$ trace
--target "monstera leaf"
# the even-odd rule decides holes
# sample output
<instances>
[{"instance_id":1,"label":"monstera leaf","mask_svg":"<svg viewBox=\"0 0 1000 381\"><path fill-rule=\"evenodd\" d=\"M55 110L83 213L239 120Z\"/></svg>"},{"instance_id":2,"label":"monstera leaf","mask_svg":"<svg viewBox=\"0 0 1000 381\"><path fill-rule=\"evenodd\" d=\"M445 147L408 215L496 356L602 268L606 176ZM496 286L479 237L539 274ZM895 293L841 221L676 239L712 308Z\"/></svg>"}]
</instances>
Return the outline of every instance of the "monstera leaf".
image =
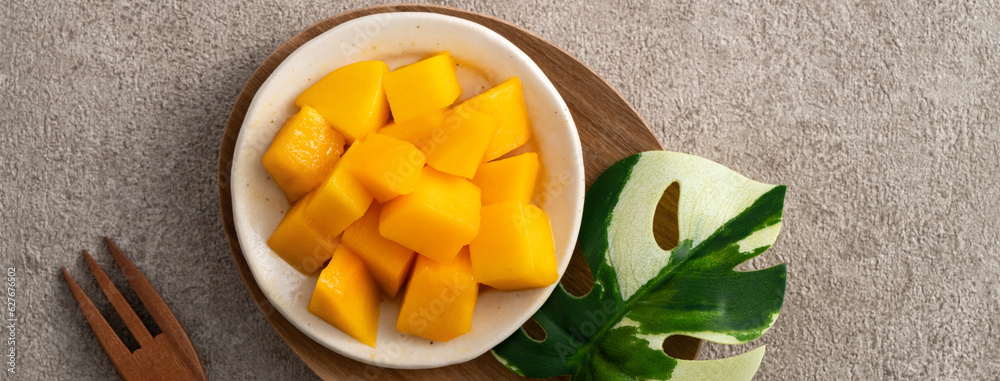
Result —
<instances>
[{"instance_id":1,"label":"monstera leaf","mask_svg":"<svg viewBox=\"0 0 1000 381\"><path fill-rule=\"evenodd\" d=\"M533 318L547 333L542 341L533 340L522 329L493 349L494 356L512 371L528 377L545 377L572 374L575 380L627 380L644 379L667 380L750 380L755 373L764 355L764 346L735 357L705 361L693 361L670 358L662 349L664 339L672 335L685 335L724 344L741 344L762 336L777 319L783 302L787 272L784 264L757 271L736 271L734 267L766 251L775 240L781 225L785 187L757 183L707 159L673 152L657 151L636 154L613 165L596 180L587 194L579 241L595 282L592 291L581 297L575 297L559 286ZM666 188L676 182L680 187L678 206L679 243L673 250L662 250L652 234L655 209Z\"/></svg>"}]
</instances>

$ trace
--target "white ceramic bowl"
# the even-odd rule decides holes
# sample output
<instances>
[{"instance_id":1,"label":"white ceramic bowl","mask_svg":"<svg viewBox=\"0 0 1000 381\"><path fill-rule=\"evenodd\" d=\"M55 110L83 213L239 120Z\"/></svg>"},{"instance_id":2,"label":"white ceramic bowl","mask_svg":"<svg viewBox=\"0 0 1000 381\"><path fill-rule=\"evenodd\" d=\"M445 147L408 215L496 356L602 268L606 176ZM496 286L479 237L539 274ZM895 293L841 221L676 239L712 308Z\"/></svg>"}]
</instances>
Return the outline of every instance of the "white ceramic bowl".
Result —
<instances>
[{"instance_id":1,"label":"white ceramic bowl","mask_svg":"<svg viewBox=\"0 0 1000 381\"><path fill-rule=\"evenodd\" d=\"M546 300L555 286L520 292L502 292L491 290L481 292L475 309L471 332L444 343L399 333L395 327L399 300L382 301L377 348L364 345L308 312L306 308L317 278L302 276L278 256L265 244L289 206L277 184L271 179L260 161L284 120L298 110L293 101L297 95L326 74L344 65L365 60L384 60L392 70L433 52L449 50L459 63L458 75L463 87L463 100L514 76L519 76L523 84L525 100L533 128L534 138L522 150L534 150L540 155L542 170L535 201L550 215L560 275L564 273L573 251L581 220L584 196L584 177L581 144L567 106L541 70L517 47L488 28L463 19L428 13L386 13L359 18L342 24L305 43L280 64L261 86L249 107L236 146L231 178L234 216L239 241L256 281L272 304L299 329L321 344L352 359L380 366L399 368L431 368L463 362L483 354L518 329Z\"/></svg>"}]
</instances>

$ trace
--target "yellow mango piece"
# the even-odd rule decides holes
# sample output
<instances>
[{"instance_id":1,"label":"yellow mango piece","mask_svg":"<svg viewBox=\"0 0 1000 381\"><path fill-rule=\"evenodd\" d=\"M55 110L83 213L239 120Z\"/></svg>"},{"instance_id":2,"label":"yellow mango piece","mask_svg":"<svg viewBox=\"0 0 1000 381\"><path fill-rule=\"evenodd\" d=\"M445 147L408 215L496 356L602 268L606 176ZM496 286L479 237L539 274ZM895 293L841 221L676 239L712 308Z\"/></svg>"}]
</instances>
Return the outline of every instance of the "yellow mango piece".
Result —
<instances>
[{"instance_id":1,"label":"yellow mango piece","mask_svg":"<svg viewBox=\"0 0 1000 381\"><path fill-rule=\"evenodd\" d=\"M475 174L494 135L498 124L496 120L488 115L471 108L459 106L449 111L441 128L442 133L440 138L434 136L424 145L427 153L427 164L442 172L471 179Z\"/></svg>"},{"instance_id":2,"label":"yellow mango piece","mask_svg":"<svg viewBox=\"0 0 1000 381\"><path fill-rule=\"evenodd\" d=\"M282 189L291 204L319 185L332 169L343 151L344 139L338 132L334 131L319 113L314 108L304 107L297 113L287 119L275 137L262 160L264 166L271 176Z\"/></svg>"},{"instance_id":3,"label":"yellow mango piece","mask_svg":"<svg viewBox=\"0 0 1000 381\"><path fill-rule=\"evenodd\" d=\"M412 144L392 137L379 134L371 134L355 142L344 155L341 161L364 186L373 197L380 202L386 202L400 195L412 192L419 180L426 158L425 154Z\"/></svg>"},{"instance_id":4,"label":"yellow mango piece","mask_svg":"<svg viewBox=\"0 0 1000 381\"><path fill-rule=\"evenodd\" d=\"M313 195L309 194L291 206L276 229L267 242L271 249L295 269L306 275L312 275L321 268L322 264L328 260L334 251L335 244L331 240L332 236L322 233L310 224L305 217L303 209Z\"/></svg>"},{"instance_id":5,"label":"yellow mango piece","mask_svg":"<svg viewBox=\"0 0 1000 381\"><path fill-rule=\"evenodd\" d=\"M379 219L381 208L378 203L373 203L363 217L355 222L345 230L342 239L342 243L352 249L365 263L370 273L383 292L390 298L394 298L408 275L416 254L411 250L381 236L379 232Z\"/></svg>"},{"instance_id":6,"label":"yellow mango piece","mask_svg":"<svg viewBox=\"0 0 1000 381\"><path fill-rule=\"evenodd\" d=\"M443 52L429 57L410 65L405 66L389 73L384 76L384 87L393 117L398 124L428 113L451 105L460 96L462 91L455 73L455 66L450 54Z\"/></svg>"},{"instance_id":7,"label":"yellow mango piece","mask_svg":"<svg viewBox=\"0 0 1000 381\"><path fill-rule=\"evenodd\" d=\"M451 262L441 263L423 256L418 256L400 308L397 324L397 329L401 332L443 342L453 339L470 331L473 314L478 295L478 286L471 272L468 248L463 248L461 253Z\"/></svg>"},{"instance_id":8,"label":"yellow mango piece","mask_svg":"<svg viewBox=\"0 0 1000 381\"><path fill-rule=\"evenodd\" d=\"M319 317L333 326L363 343L372 347L376 346L380 305L379 289L367 270L362 260L346 246L341 245L336 250L329 263L320 275L307 308L309 312Z\"/></svg>"},{"instance_id":9,"label":"yellow mango piece","mask_svg":"<svg viewBox=\"0 0 1000 381\"><path fill-rule=\"evenodd\" d=\"M304 210L305 218L321 232L331 237L335 237L341 233L350 225L364 215L372 201L372 197L357 179L342 165L337 165L330 175L316 190Z\"/></svg>"},{"instance_id":10,"label":"yellow mango piece","mask_svg":"<svg viewBox=\"0 0 1000 381\"><path fill-rule=\"evenodd\" d=\"M486 205L502 201L515 200L531 203L540 167L537 153L529 152L517 156L485 163L481 165L472 181L482 192L482 203Z\"/></svg>"},{"instance_id":11,"label":"yellow mango piece","mask_svg":"<svg viewBox=\"0 0 1000 381\"><path fill-rule=\"evenodd\" d=\"M439 109L420 116L405 122L399 123L391 122L378 131L379 134L393 137L413 144L419 148L426 154L429 152L422 147L426 142L442 124L444 120L445 109Z\"/></svg>"},{"instance_id":12,"label":"yellow mango piece","mask_svg":"<svg viewBox=\"0 0 1000 381\"><path fill-rule=\"evenodd\" d=\"M477 281L503 291L513 291L547 286L555 282L558 278L552 233L547 214L540 208L522 201L505 201L483 206L480 234L473 240L470 246L473 273Z\"/></svg>"},{"instance_id":13,"label":"yellow mango piece","mask_svg":"<svg viewBox=\"0 0 1000 381\"><path fill-rule=\"evenodd\" d=\"M383 205L380 217L379 230L382 236L435 260L448 263L456 256L462 247L468 244L479 232L481 206L480 201L480 190L466 179L442 173L429 167L424 167L420 181L413 192L399 197Z\"/></svg>"},{"instance_id":14,"label":"yellow mango piece","mask_svg":"<svg viewBox=\"0 0 1000 381\"><path fill-rule=\"evenodd\" d=\"M476 109L496 119L499 123L497 130L488 147L483 161L490 161L503 155L525 144L531 137L531 127L523 97L522 85L518 77L514 77L488 90L465 101L462 105Z\"/></svg>"},{"instance_id":15,"label":"yellow mango piece","mask_svg":"<svg viewBox=\"0 0 1000 381\"><path fill-rule=\"evenodd\" d=\"M330 73L311 86L297 97L295 104L301 107L309 106L316 109L331 125L345 136L349 142L353 141L383 126L389 118L389 108L383 84L385 74L389 71L387 65L381 61L363 61L341 67Z\"/></svg>"}]
</instances>

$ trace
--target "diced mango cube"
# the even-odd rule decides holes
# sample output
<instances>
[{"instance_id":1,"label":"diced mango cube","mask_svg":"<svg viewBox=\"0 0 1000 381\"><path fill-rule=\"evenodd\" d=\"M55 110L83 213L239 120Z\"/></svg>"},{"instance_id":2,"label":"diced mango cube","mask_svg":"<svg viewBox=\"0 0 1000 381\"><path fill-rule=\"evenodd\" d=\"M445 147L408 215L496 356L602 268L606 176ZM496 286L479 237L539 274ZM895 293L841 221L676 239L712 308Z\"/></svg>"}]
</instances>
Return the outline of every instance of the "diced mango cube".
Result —
<instances>
[{"instance_id":1,"label":"diced mango cube","mask_svg":"<svg viewBox=\"0 0 1000 381\"><path fill-rule=\"evenodd\" d=\"M276 229L267 242L271 249L295 269L306 275L312 275L321 268L322 264L328 260L334 251L335 244L331 240L332 236L323 233L308 223L303 212L306 204L310 201L313 194L309 194L291 206Z\"/></svg>"},{"instance_id":2,"label":"diced mango cube","mask_svg":"<svg viewBox=\"0 0 1000 381\"><path fill-rule=\"evenodd\" d=\"M425 154L412 144L392 137L379 134L371 134L354 143L344 155L341 161L362 184L374 198L380 202L386 202L400 195L412 192L419 180L426 158Z\"/></svg>"},{"instance_id":3,"label":"diced mango cube","mask_svg":"<svg viewBox=\"0 0 1000 381\"><path fill-rule=\"evenodd\" d=\"M435 260L448 263L456 256L461 248L469 243L479 232L481 204L480 190L466 179L442 173L429 167L424 167L420 181L412 193L398 197L382 206L379 229L382 236Z\"/></svg>"},{"instance_id":4,"label":"diced mango cube","mask_svg":"<svg viewBox=\"0 0 1000 381\"><path fill-rule=\"evenodd\" d=\"M273 140L262 160L264 167L284 192L289 202L294 202L319 185L332 169L343 151L344 139L338 132L334 131L319 113L313 108L303 107L300 111L287 119Z\"/></svg>"},{"instance_id":5,"label":"diced mango cube","mask_svg":"<svg viewBox=\"0 0 1000 381\"><path fill-rule=\"evenodd\" d=\"M389 108L383 84L385 74L389 71L387 65L380 61L363 61L338 68L324 77L300 94L294 103L301 107L309 106L315 108L332 126L343 134L349 142L377 129L385 124L389 116Z\"/></svg>"},{"instance_id":6,"label":"diced mango cube","mask_svg":"<svg viewBox=\"0 0 1000 381\"><path fill-rule=\"evenodd\" d=\"M376 346L380 305L379 289L367 270L362 260L346 246L340 245L321 274L307 307L308 311L361 342L372 347Z\"/></svg>"},{"instance_id":7,"label":"diced mango cube","mask_svg":"<svg viewBox=\"0 0 1000 381\"><path fill-rule=\"evenodd\" d=\"M345 230L342 239L343 244L351 248L365 263L368 270L383 292L390 298L395 297L401 286L409 274L415 255L414 251L385 238L379 232L379 219L381 208L378 203L373 203L363 217L355 222Z\"/></svg>"},{"instance_id":8,"label":"diced mango cube","mask_svg":"<svg viewBox=\"0 0 1000 381\"><path fill-rule=\"evenodd\" d=\"M444 122L441 127L442 134L440 139L432 139L424 145L427 153L427 164L443 172L472 179L483 160L484 155L498 124L495 119L486 114L471 108L459 106L451 110L446 114Z\"/></svg>"},{"instance_id":9,"label":"diced mango cube","mask_svg":"<svg viewBox=\"0 0 1000 381\"><path fill-rule=\"evenodd\" d=\"M455 73L455 66L450 54L446 53L433 55L425 59L392 71L384 76L384 87L393 117L397 124L451 105L460 96L462 91Z\"/></svg>"},{"instance_id":10,"label":"diced mango cube","mask_svg":"<svg viewBox=\"0 0 1000 381\"><path fill-rule=\"evenodd\" d=\"M538 155L532 151L517 156L485 163L481 165L472 181L482 192L482 201L484 205L502 201L515 200L531 203L539 171L539 164Z\"/></svg>"},{"instance_id":11,"label":"diced mango cube","mask_svg":"<svg viewBox=\"0 0 1000 381\"><path fill-rule=\"evenodd\" d=\"M340 163L316 190L311 199L305 207L304 213L308 221L317 227L319 231L331 237L337 236L365 213L372 201L372 197L357 179Z\"/></svg>"},{"instance_id":12,"label":"diced mango cube","mask_svg":"<svg viewBox=\"0 0 1000 381\"><path fill-rule=\"evenodd\" d=\"M413 144L422 150L426 154L430 153L423 146L435 133L435 129L439 129L444 121L445 109L439 109L420 116L402 123L391 122L379 130L378 133L384 135L393 137Z\"/></svg>"},{"instance_id":13,"label":"diced mango cube","mask_svg":"<svg viewBox=\"0 0 1000 381\"><path fill-rule=\"evenodd\" d=\"M536 206L520 201L506 201L483 206L480 234L470 244L473 273L477 281L503 291L510 291L541 287L553 284L558 278L552 233L547 214Z\"/></svg>"},{"instance_id":14,"label":"diced mango cube","mask_svg":"<svg viewBox=\"0 0 1000 381\"><path fill-rule=\"evenodd\" d=\"M443 342L453 339L470 331L473 314L478 295L478 286L471 272L468 248L463 248L461 252L453 261L442 263L423 256L418 256L400 308L397 324L397 329L401 332Z\"/></svg>"},{"instance_id":15,"label":"diced mango cube","mask_svg":"<svg viewBox=\"0 0 1000 381\"><path fill-rule=\"evenodd\" d=\"M503 155L525 144L531 138L531 127L523 97L522 85L518 77L514 77L494 87L465 101L461 104L476 109L498 120L499 124L497 130L488 147L483 161L490 161Z\"/></svg>"}]
</instances>

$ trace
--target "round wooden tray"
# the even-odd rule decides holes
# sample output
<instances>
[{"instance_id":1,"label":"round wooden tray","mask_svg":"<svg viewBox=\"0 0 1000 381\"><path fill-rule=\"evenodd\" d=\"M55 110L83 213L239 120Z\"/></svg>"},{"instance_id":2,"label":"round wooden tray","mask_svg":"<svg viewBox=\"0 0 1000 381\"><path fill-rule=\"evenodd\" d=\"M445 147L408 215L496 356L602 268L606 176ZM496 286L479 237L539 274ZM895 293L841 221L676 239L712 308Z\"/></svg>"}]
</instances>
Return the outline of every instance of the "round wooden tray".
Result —
<instances>
[{"instance_id":1,"label":"round wooden tray","mask_svg":"<svg viewBox=\"0 0 1000 381\"><path fill-rule=\"evenodd\" d=\"M298 47L320 34L346 21L368 15L391 12L431 12L463 18L484 25L510 40L536 62L561 94L570 110L580 135L585 163L586 183L588 187L608 166L625 157L637 152L663 149L649 127L632 106L613 88L584 64L558 47L525 29L493 17L448 7L427 5L389 5L358 9L326 19L297 34L274 51L252 75L238 97L227 121L220 148L219 167L219 197L223 224L236 266L254 300L268 321L291 348L320 377L326 379L426 379L430 380L461 379L523 379L503 367L488 353L468 362L442 368L421 370L401 370L375 367L348 359L315 342L296 328L270 304L253 278L238 241L233 220L230 186L230 175L234 149L248 106L261 85L281 62ZM587 266L578 248L561 282L570 293L581 295L588 292L593 282ZM694 359L700 346L700 340L686 337L671 337L663 344L666 352L677 358Z\"/></svg>"}]
</instances>

